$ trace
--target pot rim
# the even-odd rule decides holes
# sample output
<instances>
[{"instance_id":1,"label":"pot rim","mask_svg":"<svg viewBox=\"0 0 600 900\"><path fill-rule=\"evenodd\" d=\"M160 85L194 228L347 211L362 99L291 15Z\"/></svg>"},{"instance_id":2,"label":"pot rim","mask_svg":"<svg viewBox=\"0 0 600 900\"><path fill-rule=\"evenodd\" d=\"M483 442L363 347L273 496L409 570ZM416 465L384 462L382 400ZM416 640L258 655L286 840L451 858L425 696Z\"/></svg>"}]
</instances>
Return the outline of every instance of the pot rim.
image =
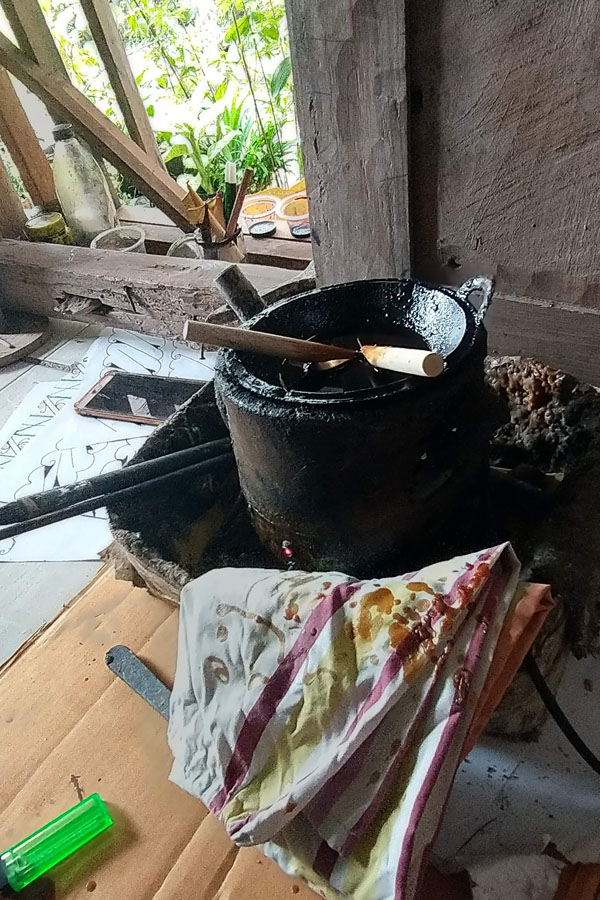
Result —
<instances>
[{"instance_id":1,"label":"pot rim","mask_svg":"<svg viewBox=\"0 0 600 900\"><path fill-rule=\"evenodd\" d=\"M456 302L467 318L467 326L459 344L445 359L444 373L434 379L415 379L407 391L404 380L385 385L344 392L338 394L288 390L264 380L250 371L242 360L243 352L229 349L219 349L215 371L217 383L226 382L263 398L288 404L307 404L326 407L404 396L408 398L446 384L449 376L454 374L468 358L471 350L486 334L482 314L467 298L471 291L484 289L479 285L471 288L470 283L479 279L473 279L456 289L412 279L389 279L356 280L301 292L272 304L244 323L240 327L260 330L263 323L276 310L309 297L320 296L325 302L327 294L360 286L378 287L399 286L399 296L404 286L411 286L410 303L416 286L444 294ZM491 292L482 305L482 311L489 303ZM490 282L490 292L494 282Z\"/></svg>"}]
</instances>

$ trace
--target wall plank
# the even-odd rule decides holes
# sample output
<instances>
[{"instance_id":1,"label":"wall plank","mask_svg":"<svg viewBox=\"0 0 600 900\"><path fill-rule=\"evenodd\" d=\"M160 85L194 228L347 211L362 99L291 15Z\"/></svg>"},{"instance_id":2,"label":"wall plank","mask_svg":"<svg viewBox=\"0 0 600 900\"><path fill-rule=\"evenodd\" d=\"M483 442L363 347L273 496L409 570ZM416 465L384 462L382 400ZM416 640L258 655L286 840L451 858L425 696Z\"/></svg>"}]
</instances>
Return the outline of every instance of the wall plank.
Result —
<instances>
[{"instance_id":1,"label":"wall plank","mask_svg":"<svg viewBox=\"0 0 600 900\"><path fill-rule=\"evenodd\" d=\"M417 275L454 282L475 271L498 272L501 287L514 294L563 303L565 289L574 304L587 295L582 281L593 282L597 308L600 276L596 235L600 218L600 5L593 0L486 0L477 4L463 0L408 0L410 29L409 70L411 74L411 138L414 259Z\"/></svg>"},{"instance_id":2,"label":"wall plank","mask_svg":"<svg viewBox=\"0 0 600 900\"><path fill-rule=\"evenodd\" d=\"M408 194L408 154L404 0L339 0L321 3L314 0L286 0L297 109L306 179L310 202L315 263L320 284L372 277L402 277L408 273L410 261Z\"/></svg>"}]
</instances>

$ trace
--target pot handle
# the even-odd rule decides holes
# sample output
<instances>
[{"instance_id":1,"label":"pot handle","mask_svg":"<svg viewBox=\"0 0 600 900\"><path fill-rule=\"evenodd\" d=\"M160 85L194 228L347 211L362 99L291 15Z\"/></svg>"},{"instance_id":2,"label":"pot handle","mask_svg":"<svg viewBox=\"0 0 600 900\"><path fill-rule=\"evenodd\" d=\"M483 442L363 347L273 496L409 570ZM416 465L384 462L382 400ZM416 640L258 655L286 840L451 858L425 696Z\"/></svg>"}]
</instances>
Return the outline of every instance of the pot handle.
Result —
<instances>
[{"instance_id":1,"label":"pot handle","mask_svg":"<svg viewBox=\"0 0 600 900\"><path fill-rule=\"evenodd\" d=\"M243 323L264 310L266 305L256 289L237 265L233 264L224 270L214 279L214 283L225 302L238 318Z\"/></svg>"},{"instance_id":2,"label":"pot handle","mask_svg":"<svg viewBox=\"0 0 600 900\"><path fill-rule=\"evenodd\" d=\"M491 303L494 292L495 286L494 280L486 276L475 276L465 281L456 291L459 297L474 306L470 299L471 294L480 293L482 298L479 307L474 307L474 315L477 327L482 325Z\"/></svg>"}]
</instances>

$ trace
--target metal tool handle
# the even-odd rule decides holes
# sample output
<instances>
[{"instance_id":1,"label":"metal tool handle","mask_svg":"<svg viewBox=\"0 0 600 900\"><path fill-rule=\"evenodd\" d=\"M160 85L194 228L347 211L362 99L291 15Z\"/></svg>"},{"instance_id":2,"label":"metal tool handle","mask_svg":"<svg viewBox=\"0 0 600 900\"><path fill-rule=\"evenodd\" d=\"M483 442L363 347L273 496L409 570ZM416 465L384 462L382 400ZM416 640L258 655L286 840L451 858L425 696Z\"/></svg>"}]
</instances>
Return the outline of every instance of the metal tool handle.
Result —
<instances>
[{"instance_id":1,"label":"metal tool handle","mask_svg":"<svg viewBox=\"0 0 600 900\"><path fill-rule=\"evenodd\" d=\"M256 289L237 265L231 265L215 278L214 283L226 303L242 323L253 317L264 310L266 305Z\"/></svg>"},{"instance_id":2,"label":"metal tool handle","mask_svg":"<svg viewBox=\"0 0 600 900\"><path fill-rule=\"evenodd\" d=\"M124 645L115 645L106 654L106 663L109 669L120 678L161 715L168 721L171 692L164 684L136 655L131 649Z\"/></svg>"},{"instance_id":3,"label":"metal tool handle","mask_svg":"<svg viewBox=\"0 0 600 900\"><path fill-rule=\"evenodd\" d=\"M482 325L493 298L495 286L494 280L486 276L474 276L463 283L457 290L457 295L462 299L470 303L474 310L475 323L478 327ZM471 301L471 294L479 293L481 296L481 301L478 307Z\"/></svg>"}]
</instances>

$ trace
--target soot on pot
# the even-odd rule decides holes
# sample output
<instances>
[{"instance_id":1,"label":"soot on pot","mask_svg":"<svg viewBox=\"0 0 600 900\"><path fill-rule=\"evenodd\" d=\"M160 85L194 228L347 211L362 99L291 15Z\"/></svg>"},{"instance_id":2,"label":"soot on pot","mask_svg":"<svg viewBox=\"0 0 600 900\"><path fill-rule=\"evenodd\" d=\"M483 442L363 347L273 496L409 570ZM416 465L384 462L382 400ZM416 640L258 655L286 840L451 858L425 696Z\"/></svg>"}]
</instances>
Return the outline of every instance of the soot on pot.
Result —
<instances>
[{"instance_id":1,"label":"soot on pot","mask_svg":"<svg viewBox=\"0 0 600 900\"><path fill-rule=\"evenodd\" d=\"M255 532L281 565L283 541L288 542L298 569L319 570L334 569L363 577L431 555L447 537L453 542L447 555L458 553L485 516L489 434L493 431L487 412L489 401L482 374L487 341L482 317L494 287L488 279L478 278L454 291L409 281L382 280L332 286L299 295L268 307L248 323L248 328L325 343L361 341L431 350L444 358L445 368L440 378L422 378L378 371L357 360L330 372L296 369L278 359L248 352L220 351L215 370L215 390L218 404L231 435L241 488ZM481 309L474 307L468 298L475 289L485 294Z\"/></svg>"}]
</instances>

